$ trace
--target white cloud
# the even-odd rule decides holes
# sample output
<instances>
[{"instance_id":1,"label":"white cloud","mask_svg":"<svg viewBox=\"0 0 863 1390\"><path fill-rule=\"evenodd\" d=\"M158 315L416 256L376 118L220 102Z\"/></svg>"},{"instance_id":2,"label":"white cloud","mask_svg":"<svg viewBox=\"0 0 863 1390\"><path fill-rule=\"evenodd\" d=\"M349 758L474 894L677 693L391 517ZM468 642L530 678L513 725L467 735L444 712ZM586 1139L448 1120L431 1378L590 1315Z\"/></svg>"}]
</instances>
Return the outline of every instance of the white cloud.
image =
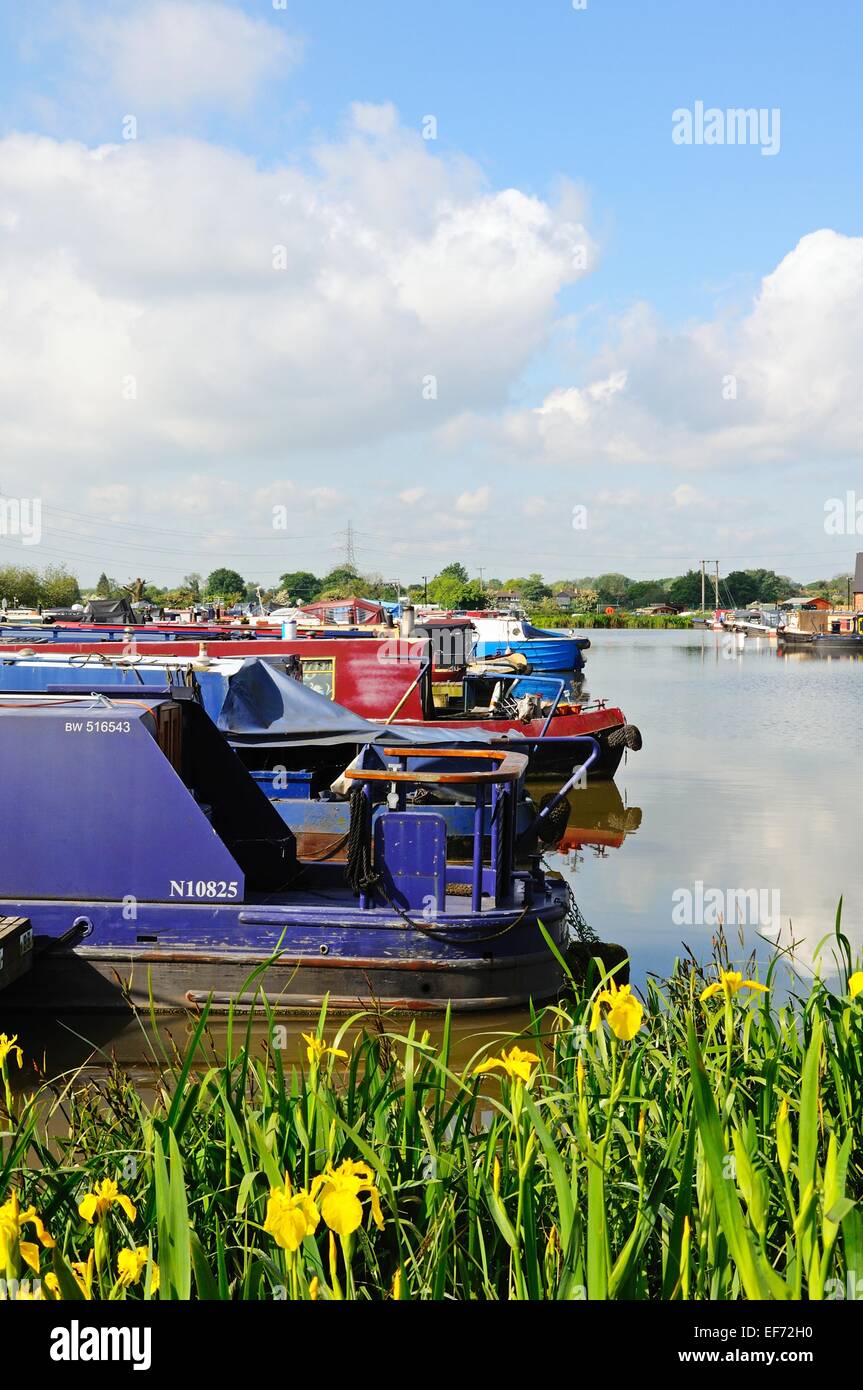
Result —
<instances>
[{"instance_id":1,"label":"white cloud","mask_svg":"<svg viewBox=\"0 0 863 1390\"><path fill-rule=\"evenodd\" d=\"M602 489L597 493L596 500L597 504L604 507L619 508L630 508L643 500L637 490L629 488L621 489Z\"/></svg>"},{"instance_id":2,"label":"white cloud","mask_svg":"<svg viewBox=\"0 0 863 1390\"><path fill-rule=\"evenodd\" d=\"M473 515L487 511L491 496L491 489L487 486L483 486L473 492L465 491L458 496L455 506L458 513L464 515Z\"/></svg>"},{"instance_id":3,"label":"white cloud","mask_svg":"<svg viewBox=\"0 0 863 1390\"><path fill-rule=\"evenodd\" d=\"M4 488L38 475L47 487L102 483L108 469L118 483L204 469L241 478L246 498L269 477L308 472L307 451L370 447L409 428L431 436L461 414L500 405L553 322L557 292L575 277L570 246L586 239L568 193L557 207L510 189L491 193L475 168L436 156L419 135L381 120L383 134L365 135L372 122L365 107L361 130L349 123L342 140L318 148L310 173L297 166L262 170L247 156L200 141L175 138L90 148L80 143L19 134L0 141L0 445L6 453ZM422 383L430 372L439 378L438 400L423 399Z\"/></svg>"},{"instance_id":4,"label":"white cloud","mask_svg":"<svg viewBox=\"0 0 863 1390\"><path fill-rule=\"evenodd\" d=\"M692 485L683 483L677 486L672 492L672 497L675 507L680 508L684 508L703 501L703 499L698 492Z\"/></svg>"},{"instance_id":5,"label":"white cloud","mask_svg":"<svg viewBox=\"0 0 863 1390\"><path fill-rule=\"evenodd\" d=\"M392 103L380 104L353 102L350 109L354 127L362 133L379 136L388 136L396 132L399 124L397 111Z\"/></svg>"},{"instance_id":6,"label":"white cloud","mask_svg":"<svg viewBox=\"0 0 863 1390\"><path fill-rule=\"evenodd\" d=\"M863 238L822 230L806 235L764 280L754 302L744 314L725 315L671 334L647 305L637 305L617 324L610 344L595 358L586 386L565 385L550 391L536 409L510 412L492 431L518 455L565 467L606 464L706 471L721 467L775 469L786 465L860 457L863 438ZM678 507L688 494L675 495Z\"/></svg>"},{"instance_id":7,"label":"white cloud","mask_svg":"<svg viewBox=\"0 0 863 1390\"><path fill-rule=\"evenodd\" d=\"M398 494L400 501L409 506L413 506L427 495L427 491L425 487L419 486L414 488L406 489Z\"/></svg>"},{"instance_id":8,"label":"white cloud","mask_svg":"<svg viewBox=\"0 0 863 1390\"><path fill-rule=\"evenodd\" d=\"M76 36L83 48L107 73L109 84L130 112L183 110L209 104L247 105L266 81L289 70L300 58L301 44L276 23L254 18L233 6L212 0L158 0L120 15L91 16L78 23Z\"/></svg>"}]
</instances>

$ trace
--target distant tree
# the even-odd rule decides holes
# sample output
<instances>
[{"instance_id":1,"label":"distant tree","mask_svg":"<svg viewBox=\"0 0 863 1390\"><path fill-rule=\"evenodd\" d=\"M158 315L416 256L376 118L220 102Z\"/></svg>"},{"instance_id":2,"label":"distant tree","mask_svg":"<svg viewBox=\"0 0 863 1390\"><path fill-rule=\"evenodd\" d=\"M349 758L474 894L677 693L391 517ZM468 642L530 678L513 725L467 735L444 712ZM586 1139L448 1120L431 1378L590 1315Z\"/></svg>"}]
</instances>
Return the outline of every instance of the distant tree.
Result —
<instances>
[{"instance_id":1,"label":"distant tree","mask_svg":"<svg viewBox=\"0 0 863 1390\"><path fill-rule=\"evenodd\" d=\"M229 568L218 568L209 575L206 582L206 593L208 597L227 603L236 602L245 593L245 581L239 573Z\"/></svg>"},{"instance_id":2,"label":"distant tree","mask_svg":"<svg viewBox=\"0 0 863 1390\"><path fill-rule=\"evenodd\" d=\"M759 601L776 602L781 596L785 597L785 581L772 570L758 569L752 569L744 571L734 571L728 574L724 584L738 606L744 606L749 603Z\"/></svg>"},{"instance_id":3,"label":"distant tree","mask_svg":"<svg viewBox=\"0 0 863 1390\"><path fill-rule=\"evenodd\" d=\"M455 562L444 567L435 578L438 579L448 579L450 578L458 580L461 584L466 585L469 581L469 575L467 570L461 563Z\"/></svg>"},{"instance_id":4,"label":"distant tree","mask_svg":"<svg viewBox=\"0 0 863 1390\"><path fill-rule=\"evenodd\" d=\"M849 601L849 595L853 590L853 576L849 573L838 575L829 580L825 579L814 581L805 585L800 585L791 580L783 577L784 589L781 597L785 598L793 596L798 593L804 593L816 597L823 597L828 599L837 607L845 607Z\"/></svg>"},{"instance_id":5,"label":"distant tree","mask_svg":"<svg viewBox=\"0 0 863 1390\"><path fill-rule=\"evenodd\" d=\"M599 604L603 606L615 605L626 606L631 582L625 575L612 572L596 577L593 587L597 590Z\"/></svg>"},{"instance_id":6,"label":"distant tree","mask_svg":"<svg viewBox=\"0 0 863 1390\"><path fill-rule=\"evenodd\" d=\"M98 579L95 592L101 598L109 598L111 594L111 584L106 574L103 572Z\"/></svg>"},{"instance_id":7,"label":"distant tree","mask_svg":"<svg viewBox=\"0 0 863 1390\"><path fill-rule=\"evenodd\" d=\"M354 596L361 586L360 577L356 569L350 566L344 565L335 568L322 578L318 598L345 598Z\"/></svg>"},{"instance_id":8,"label":"distant tree","mask_svg":"<svg viewBox=\"0 0 863 1390\"><path fill-rule=\"evenodd\" d=\"M15 566L7 566L0 570L0 599L5 598L10 606L18 605L28 607L34 607L41 602L42 592L40 579L37 570Z\"/></svg>"},{"instance_id":9,"label":"distant tree","mask_svg":"<svg viewBox=\"0 0 863 1390\"><path fill-rule=\"evenodd\" d=\"M198 602L199 595L184 584L175 589L166 590L159 596L160 606L171 608L187 608Z\"/></svg>"},{"instance_id":10,"label":"distant tree","mask_svg":"<svg viewBox=\"0 0 863 1390\"><path fill-rule=\"evenodd\" d=\"M429 601L436 604L445 609L457 609L461 607L462 596L467 584L455 576L442 574L434 578L429 582L428 589Z\"/></svg>"},{"instance_id":11,"label":"distant tree","mask_svg":"<svg viewBox=\"0 0 863 1390\"><path fill-rule=\"evenodd\" d=\"M81 595L77 578L71 574L62 566L47 567L41 578L41 600L44 605L50 607L68 607L80 601Z\"/></svg>"},{"instance_id":12,"label":"distant tree","mask_svg":"<svg viewBox=\"0 0 863 1390\"><path fill-rule=\"evenodd\" d=\"M675 578L668 584L668 602L686 608L699 608L701 600L701 571L688 570L684 575ZM705 590L709 594L711 590Z\"/></svg>"},{"instance_id":13,"label":"distant tree","mask_svg":"<svg viewBox=\"0 0 863 1390\"><path fill-rule=\"evenodd\" d=\"M725 591L730 597L736 607L743 607L759 598L768 596L760 593L761 586L752 571L731 571L723 581Z\"/></svg>"},{"instance_id":14,"label":"distant tree","mask_svg":"<svg viewBox=\"0 0 863 1390\"><path fill-rule=\"evenodd\" d=\"M298 600L302 603L309 603L317 596L322 587L322 582L313 573L306 571L298 571L284 573L279 579L279 589L290 595L293 602Z\"/></svg>"},{"instance_id":15,"label":"distant tree","mask_svg":"<svg viewBox=\"0 0 863 1390\"><path fill-rule=\"evenodd\" d=\"M180 585L181 590L188 592L193 596L193 601L197 602L200 598L202 576L196 572L192 572L183 578Z\"/></svg>"},{"instance_id":16,"label":"distant tree","mask_svg":"<svg viewBox=\"0 0 863 1390\"><path fill-rule=\"evenodd\" d=\"M655 604L671 603L667 584L663 581L649 580L642 581L631 581L628 588L627 603L631 608L646 607Z\"/></svg>"},{"instance_id":17,"label":"distant tree","mask_svg":"<svg viewBox=\"0 0 863 1390\"><path fill-rule=\"evenodd\" d=\"M489 605L488 594L484 585L481 581L475 580L462 587L458 607L475 611L485 611Z\"/></svg>"},{"instance_id":18,"label":"distant tree","mask_svg":"<svg viewBox=\"0 0 863 1390\"><path fill-rule=\"evenodd\" d=\"M520 582L519 586L522 598L528 603L537 603L552 596L552 590L545 582L542 576L537 573L533 573Z\"/></svg>"}]
</instances>

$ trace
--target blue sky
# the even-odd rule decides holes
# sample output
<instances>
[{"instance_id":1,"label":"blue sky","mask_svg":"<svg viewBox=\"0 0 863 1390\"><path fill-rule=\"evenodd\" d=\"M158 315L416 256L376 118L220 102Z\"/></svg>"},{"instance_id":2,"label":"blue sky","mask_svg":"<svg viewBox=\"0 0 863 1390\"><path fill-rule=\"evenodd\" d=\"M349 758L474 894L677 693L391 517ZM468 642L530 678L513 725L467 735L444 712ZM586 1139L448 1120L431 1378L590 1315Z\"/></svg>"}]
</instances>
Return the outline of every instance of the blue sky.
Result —
<instances>
[{"instance_id":1,"label":"blue sky","mask_svg":"<svg viewBox=\"0 0 863 1390\"><path fill-rule=\"evenodd\" d=\"M327 568L348 518L362 535L361 564L410 579L454 558L504 577L538 569L560 578L612 569L663 575L715 554L727 569L763 563L805 579L847 567L860 538L824 534L824 503L859 483L861 306L859 59L863 10L851 3L646 3L556 0L454 3L220 3L162 0L152 5L0 5L0 242L0 274L7 284L6 351L12 364L0 481L7 494L38 487L56 532L43 540L44 564L64 558L83 575L136 563L160 579L226 559L248 572L259 540L265 583L283 567ZM780 109L781 149L771 158L756 146L679 146L671 140L672 112L694 106ZM284 243L288 276L258 285L248 269L257 240L262 264ZM268 517L282 499L297 517L288 554ZM137 393L125 413L105 385L113 363ZM588 506L589 527L577 535L567 519L576 502ZM440 385L430 410L416 405L427 374ZM175 519L176 547L155 543L166 513ZM588 246L587 272L571 273L571 250ZM137 140L123 142L122 118L137 118ZM437 140L419 136L426 116L437 120Z\"/></svg>"}]
</instances>

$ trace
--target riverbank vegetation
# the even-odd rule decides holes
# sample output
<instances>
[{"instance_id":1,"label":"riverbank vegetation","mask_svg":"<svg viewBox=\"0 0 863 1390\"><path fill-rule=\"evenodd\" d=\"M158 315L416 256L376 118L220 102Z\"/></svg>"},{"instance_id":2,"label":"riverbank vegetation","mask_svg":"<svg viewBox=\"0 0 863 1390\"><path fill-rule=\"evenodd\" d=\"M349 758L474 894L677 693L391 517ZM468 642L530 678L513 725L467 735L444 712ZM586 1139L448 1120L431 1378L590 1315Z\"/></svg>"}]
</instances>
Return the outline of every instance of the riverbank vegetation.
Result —
<instances>
[{"instance_id":1,"label":"riverbank vegetation","mask_svg":"<svg viewBox=\"0 0 863 1390\"><path fill-rule=\"evenodd\" d=\"M863 980L837 924L833 947L840 971L833 990L819 979L781 998L782 958L777 954L760 980L732 968L723 942L706 971L688 959L664 982L650 981L643 999L609 978L533 1015L520 1035L491 1040L457 1063L450 1019L436 1045L420 1026L368 1015L337 1023L324 1008L304 1039L301 1064L288 1064L276 1023L262 1046L234 1020L222 1058L213 1055L206 1014L199 1019L185 1052L160 1056L146 1100L129 1077L113 1068L99 1080L75 1074L20 1093L11 1086L21 1060L13 1037L0 1039L5 1112L0 1123L0 1273L8 1295L52 1298L359 1299L723 1299L855 1297L863 1266L863 1117Z\"/></svg>"},{"instance_id":2,"label":"riverbank vegetation","mask_svg":"<svg viewBox=\"0 0 863 1390\"><path fill-rule=\"evenodd\" d=\"M677 614L646 614L632 613L622 610L611 613L577 613L561 615L560 611L545 609L532 613L531 620L536 626L583 630L654 629L689 629L692 625L692 616Z\"/></svg>"},{"instance_id":3,"label":"riverbank vegetation","mask_svg":"<svg viewBox=\"0 0 863 1390\"><path fill-rule=\"evenodd\" d=\"M434 603L443 609L479 611L519 605L540 625L607 626L601 620L610 606L621 619L614 626L676 626L675 622L647 623L637 611L661 604L692 611L701 605L701 573L694 570L673 578L636 580L614 573L548 582L540 573L506 579L470 577L467 567L455 561L421 582L408 583L343 564L320 576L305 570L287 571L273 585L246 578L233 568L219 567L206 576L188 573L176 585L161 587L147 580L116 579L102 572L92 589L82 584L63 567L50 567L44 571L13 566L0 569L0 597L10 605L62 607L91 596L114 599L126 594L163 607L185 607L211 600L228 605L239 603L296 604L358 595L393 602L406 595L416 603ZM773 603L796 595L825 596L840 607L848 601L850 575L803 585L768 570L733 571L721 579L719 598L722 607L741 607L751 602ZM713 583L708 577L707 602L713 603Z\"/></svg>"}]
</instances>

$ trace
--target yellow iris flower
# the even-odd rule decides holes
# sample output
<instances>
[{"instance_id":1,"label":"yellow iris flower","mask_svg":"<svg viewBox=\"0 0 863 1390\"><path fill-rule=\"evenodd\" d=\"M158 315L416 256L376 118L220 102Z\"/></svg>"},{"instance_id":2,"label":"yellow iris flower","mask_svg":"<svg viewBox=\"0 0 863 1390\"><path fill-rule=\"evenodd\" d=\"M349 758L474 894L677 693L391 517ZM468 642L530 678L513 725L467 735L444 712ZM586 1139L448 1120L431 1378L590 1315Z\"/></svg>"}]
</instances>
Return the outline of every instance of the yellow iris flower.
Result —
<instances>
[{"instance_id":1,"label":"yellow iris flower","mask_svg":"<svg viewBox=\"0 0 863 1390\"><path fill-rule=\"evenodd\" d=\"M527 1084L531 1081L533 1074L533 1066L539 1062L538 1055L514 1045L508 1053L503 1049L500 1058L486 1059L474 1068L474 1075L484 1074L496 1069L501 1069L512 1079Z\"/></svg>"},{"instance_id":2,"label":"yellow iris flower","mask_svg":"<svg viewBox=\"0 0 863 1390\"><path fill-rule=\"evenodd\" d=\"M322 1059L328 1054L347 1060L348 1055L346 1051L327 1045L324 1039L319 1038L315 1035L302 1033L302 1036L307 1045L306 1052L309 1065L319 1065Z\"/></svg>"},{"instance_id":3,"label":"yellow iris flower","mask_svg":"<svg viewBox=\"0 0 863 1390\"><path fill-rule=\"evenodd\" d=\"M94 1269L94 1252L91 1248L86 1262L78 1261L71 1263L70 1267L74 1278L85 1299L92 1300L92 1288ZM44 1283L56 1300L62 1299L58 1277L52 1272L44 1276Z\"/></svg>"},{"instance_id":4,"label":"yellow iris flower","mask_svg":"<svg viewBox=\"0 0 863 1390\"><path fill-rule=\"evenodd\" d=\"M23 1056L22 1049L17 1045L17 1034L10 1037L4 1033L0 1033L0 1068L4 1065L8 1056L13 1053L17 1054L17 1064L20 1070L23 1064Z\"/></svg>"},{"instance_id":5,"label":"yellow iris flower","mask_svg":"<svg viewBox=\"0 0 863 1390\"><path fill-rule=\"evenodd\" d=\"M852 1000L863 991L863 971L855 971L849 978L848 983L849 993Z\"/></svg>"},{"instance_id":6,"label":"yellow iris flower","mask_svg":"<svg viewBox=\"0 0 863 1390\"><path fill-rule=\"evenodd\" d=\"M129 1198L120 1192L117 1183L109 1178L94 1184L93 1190L86 1195L79 1205L79 1215L91 1225L94 1219L102 1220L113 1205L119 1205L131 1222L136 1219L136 1208Z\"/></svg>"},{"instance_id":7,"label":"yellow iris flower","mask_svg":"<svg viewBox=\"0 0 863 1390\"><path fill-rule=\"evenodd\" d=\"M703 1002L722 992L728 1000L744 988L753 991L768 992L768 987L756 981L744 979L741 972L721 970L719 980L712 983L703 990L700 996L700 1002Z\"/></svg>"},{"instance_id":8,"label":"yellow iris flower","mask_svg":"<svg viewBox=\"0 0 863 1390\"><path fill-rule=\"evenodd\" d=\"M271 1235L280 1247L292 1253L298 1250L306 1236L314 1233L319 1222L320 1214L309 1191L303 1190L293 1193L290 1176L286 1173L283 1188L271 1188L264 1225L264 1230Z\"/></svg>"},{"instance_id":9,"label":"yellow iris flower","mask_svg":"<svg viewBox=\"0 0 863 1390\"><path fill-rule=\"evenodd\" d=\"M311 1190L313 1198L319 1199L321 1214L328 1228L341 1237L348 1236L358 1229L363 1219L363 1207L360 1198L362 1194L368 1194L373 1220L379 1229L383 1229L384 1223L379 1194L374 1182L373 1169L364 1162L344 1160L336 1170L329 1163L323 1174L318 1175L313 1181Z\"/></svg>"},{"instance_id":10,"label":"yellow iris flower","mask_svg":"<svg viewBox=\"0 0 863 1390\"><path fill-rule=\"evenodd\" d=\"M132 1248L125 1248L120 1251L117 1260L117 1273L120 1284L125 1288L139 1283L148 1263L149 1257L149 1251L146 1246ZM158 1266L153 1262L150 1287L151 1292L156 1292L159 1287L160 1278Z\"/></svg>"},{"instance_id":11,"label":"yellow iris flower","mask_svg":"<svg viewBox=\"0 0 863 1390\"><path fill-rule=\"evenodd\" d=\"M21 1258L34 1272L39 1273L39 1244L46 1248L54 1248L55 1243L32 1205L22 1211L17 1195L13 1193L10 1199L0 1207L0 1269L5 1270L11 1268L16 1248ZM20 1240L22 1228L33 1224L39 1243Z\"/></svg>"},{"instance_id":12,"label":"yellow iris flower","mask_svg":"<svg viewBox=\"0 0 863 1390\"><path fill-rule=\"evenodd\" d=\"M92 1288L95 1265L95 1252L91 1248L86 1261L76 1261L71 1263L71 1269L74 1277L86 1299L92 1299Z\"/></svg>"},{"instance_id":13,"label":"yellow iris flower","mask_svg":"<svg viewBox=\"0 0 863 1390\"><path fill-rule=\"evenodd\" d=\"M629 1041L633 1039L641 1028L643 1019L643 1007L640 1002L631 992L631 987L627 984L619 987L612 978L610 988L601 990L597 995L593 1003L590 1026L591 1031L596 1030L601 1025L603 1004L609 1009L606 1018L613 1033L620 1040Z\"/></svg>"}]
</instances>

